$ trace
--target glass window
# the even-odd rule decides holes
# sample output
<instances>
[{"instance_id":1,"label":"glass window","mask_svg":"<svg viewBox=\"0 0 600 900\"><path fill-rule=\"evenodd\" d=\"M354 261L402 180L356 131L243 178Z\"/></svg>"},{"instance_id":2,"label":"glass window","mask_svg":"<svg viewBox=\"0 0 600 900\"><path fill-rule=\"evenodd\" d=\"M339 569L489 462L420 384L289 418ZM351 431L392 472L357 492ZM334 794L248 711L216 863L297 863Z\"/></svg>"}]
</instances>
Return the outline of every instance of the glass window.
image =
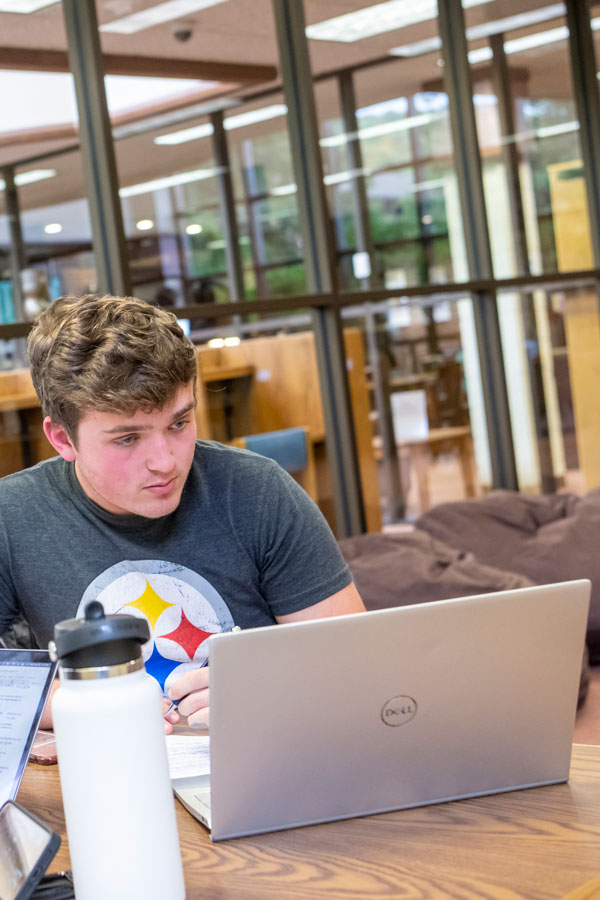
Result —
<instances>
[{"instance_id":1,"label":"glass window","mask_svg":"<svg viewBox=\"0 0 600 900\"><path fill-rule=\"evenodd\" d=\"M287 111L282 94L272 94L258 106L250 104L231 117L235 125L228 130L229 145L237 200L245 204L245 219L244 236L248 242L243 251L249 297L263 298L292 295L306 292L303 250L298 211L297 192L287 129ZM251 262L253 271L248 271Z\"/></svg>"},{"instance_id":2,"label":"glass window","mask_svg":"<svg viewBox=\"0 0 600 900\"><path fill-rule=\"evenodd\" d=\"M123 218L133 290L138 297L167 306L185 305L196 302L216 302L230 299L225 256L225 239L220 208L218 174L214 161L211 138L212 126L205 119L193 120L193 127L203 129L199 138L173 145L160 142L166 136L169 140L176 129L150 129L124 136L115 143Z\"/></svg>"},{"instance_id":3,"label":"glass window","mask_svg":"<svg viewBox=\"0 0 600 900\"><path fill-rule=\"evenodd\" d=\"M132 275L136 292L148 299L167 297L176 305L204 302L225 302L232 298L226 251L227 236L220 181L230 178L239 238L239 252L244 272L246 299L296 293L305 280L298 277L298 266L304 266L296 197L286 125L286 108L280 95L262 106L240 105L225 113L224 122L231 167L226 173L215 162L211 119L192 116L183 127L176 123L146 130L121 139L116 145L124 221L132 258ZM272 266L277 266L276 274L266 274ZM146 161L140 171L139 159Z\"/></svg>"},{"instance_id":4,"label":"glass window","mask_svg":"<svg viewBox=\"0 0 600 900\"><path fill-rule=\"evenodd\" d=\"M397 292L396 299L345 309L343 317L364 489L374 526L373 483L384 501L386 522L395 521L400 507L389 475L396 464L409 518L431 503L488 490L491 478L473 313L470 299L411 299L410 287L467 280L468 270L435 4L390 4L384 16L376 0L356 4L339 0L334 11L319 3L305 3L324 180L342 292L384 287ZM106 89L113 122L121 203L133 289L139 297L167 306L213 303L214 313L190 318L189 332L212 363L263 340L269 348L311 330L308 311L231 318L215 308L236 295L228 225L237 225L245 300L295 296L307 291L305 262L285 100L273 70L259 78L253 68L279 65L270 0L255 0L250 31L238 3L215 4L193 14L190 42L174 45L170 22L127 35L127 54L154 60L157 75L184 59L189 78L106 78ZM583 166L570 68L564 7L539 0L463 0L495 277L571 271L592 266ZM595 354L586 354L583 339L597 329L596 300L586 291L523 293L500 293L498 306L519 482L521 490L583 489L596 483L593 456L593 412L582 399ZM3 73L0 77L7 108L1 127L0 167L14 164L23 238L20 276L25 297L24 318L31 318L60 294L95 291L97 281L88 203L76 137L77 111L69 73ZM0 14L0 24L11 46L47 46L67 48L59 3L28 16ZM208 434L224 440L241 436L245 397L242 383L218 388L228 402L208 391ZM402 435L386 450L384 427L401 427L401 402L411 389L424 395L427 425L425 481L422 454ZM0 325L20 317L14 304L6 192L0 191ZM113 4L97 4L105 54L125 53L115 20L125 14ZM218 165L210 109L223 109L231 171ZM223 82L218 71L193 78L196 59L242 64L239 81ZM0 368L6 375L24 366L23 340L0 340ZM29 451L11 416L2 422L16 458ZM274 381L275 364L251 375L252 390ZM224 188L232 189L235 223L225 220ZM595 43L600 39L600 0L590 9ZM447 440L455 427L469 431L460 451ZM322 431L310 424L323 466L325 450ZM304 413L296 411L289 422L302 425ZM447 430L438 447L429 436ZM279 409L277 397L269 399L270 413Z\"/></svg>"},{"instance_id":5,"label":"glass window","mask_svg":"<svg viewBox=\"0 0 600 900\"><path fill-rule=\"evenodd\" d=\"M364 357L370 428L357 435L360 454L369 459L370 447L375 455L370 468L364 463L363 468L379 492L384 524L391 525L400 519L413 520L434 504L476 495L489 484L490 477L477 362L470 322L470 301L425 303L405 298L401 301L391 301L346 308L343 312L346 347L354 349L353 362L360 353ZM362 375L350 367L355 390Z\"/></svg>"},{"instance_id":6,"label":"glass window","mask_svg":"<svg viewBox=\"0 0 600 900\"><path fill-rule=\"evenodd\" d=\"M579 127L573 94L568 45L568 32L561 5L548 6L541 0L536 0L524 11L521 3L504 3L501 16L490 3L489 9L477 8L466 11L466 20L472 35L484 28L487 34L468 41L474 81L475 103L495 277L507 277L517 274L575 270L591 266L589 225L583 180Z\"/></svg>"},{"instance_id":7,"label":"glass window","mask_svg":"<svg viewBox=\"0 0 600 900\"><path fill-rule=\"evenodd\" d=\"M79 149L43 159L43 163L35 166L29 165L16 169L15 179L17 183L25 266L21 273L25 319L31 320L59 296L67 294L79 295L97 290L97 277L92 242L91 224Z\"/></svg>"},{"instance_id":8,"label":"glass window","mask_svg":"<svg viewBox=\"0 0 600 900\"><path fill-rule=\"evenodd\" d=\"M518 444L527 478L523 477L522 489L537 490L544 479L546 490L562 490L582 494L598 484L600 472L597 449L598 412L596 406L589 398L590 365L598 355L597 349L590 355L590 335L600 346L597 310L597 296L593 290L580 288L550 292L536 291L529 295L502 297L499 305L520 303L522 310L522 319L526 324L535 319L535 332L529 323L518 345L512 340L512 354L508 347L510 337L506 333L505 352L506 360L513 369L523 365L528 372L529 388L512 406L513 429L520 428ZM537 440L537 455L527 451Z\"/></svg>"},{"instance_id":9,"label":"glass window","mask_svg":"<svg viewBox=\"0 0 600 900\"><path fill-rule=\"evenodd\" d=\"M5 201L5 192L0 190L0 324L9 324L15 322L15 310L13 302L12 271L10 247L11 247L11 237ZM0 368L4 368L7 355L7 348L0 340Z\"/></svg>"},{"instance_id":10,"label":"glass window","mask_svg":"<svg viewBox=\"0 0 600 900\"><path fill-rule=\"evenodd\" d=\"M411 26L419 23L424 45L438 41L436 16L417 9L405 11L396 24L375 15L369 25L367 13L372 4L367 4L357 18L357 39L348 40L353 21L311 23L308 30L313 69L317 71L325 53L325 40L330 41L337 61L351 69L360 52L360 63L354 71L317 82L316 93L324 168L331 214L334 221L342 286L349 290L380 286L428 284L468 277L461 239L462 221L454 168L448 104L438 63L440 53L413 50L415 31ZM350 5L342 4L339 15L354 13ZM431 241L435 236L445 243L445 248ZM451 232L459 236L452 241Z\"/></svg>"}]
</instances>

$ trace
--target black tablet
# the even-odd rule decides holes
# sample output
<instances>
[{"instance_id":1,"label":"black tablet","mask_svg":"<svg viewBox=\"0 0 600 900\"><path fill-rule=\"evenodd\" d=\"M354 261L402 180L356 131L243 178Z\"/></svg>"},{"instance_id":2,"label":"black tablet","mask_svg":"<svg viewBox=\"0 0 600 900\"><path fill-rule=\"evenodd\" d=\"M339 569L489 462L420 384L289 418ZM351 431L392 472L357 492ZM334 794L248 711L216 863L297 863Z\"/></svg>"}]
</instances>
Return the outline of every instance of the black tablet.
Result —
<instances>
[{"instance_id":1,"label":"black tablet","mask_svg":"<svg viewBox=\"0 0 600 900\"><path fill-rule=\"evenodd\" d=\"M48 866L60 845L60 837L40 819L18 804L8 801L0 809L0 897L4 900L27 900L34 895ZM72 889L62 896L72 896ZM54 889L48 896L54 896Z\"/></svg>"}]
</instances>

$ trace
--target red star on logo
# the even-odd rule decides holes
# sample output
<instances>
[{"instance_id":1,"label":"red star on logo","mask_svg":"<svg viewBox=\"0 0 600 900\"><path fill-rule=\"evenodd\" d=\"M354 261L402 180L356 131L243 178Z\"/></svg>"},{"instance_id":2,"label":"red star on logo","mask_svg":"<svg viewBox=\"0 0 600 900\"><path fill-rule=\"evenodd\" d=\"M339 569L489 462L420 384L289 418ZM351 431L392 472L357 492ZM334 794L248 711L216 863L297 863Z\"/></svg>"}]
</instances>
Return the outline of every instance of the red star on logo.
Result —
<instances>
[{"instance_id":1,"label":"red star on logo","mask_svg":"<svg viewBox=\"0 0 600 900\"><path fill-rule=\"evenodd\" d=\"M189 621L182 609L180 623L176 629L168 634L155 636L174 641L182 647L192 660L199 645L212 634L198 628Z\"/></svg>"}]
</instances>

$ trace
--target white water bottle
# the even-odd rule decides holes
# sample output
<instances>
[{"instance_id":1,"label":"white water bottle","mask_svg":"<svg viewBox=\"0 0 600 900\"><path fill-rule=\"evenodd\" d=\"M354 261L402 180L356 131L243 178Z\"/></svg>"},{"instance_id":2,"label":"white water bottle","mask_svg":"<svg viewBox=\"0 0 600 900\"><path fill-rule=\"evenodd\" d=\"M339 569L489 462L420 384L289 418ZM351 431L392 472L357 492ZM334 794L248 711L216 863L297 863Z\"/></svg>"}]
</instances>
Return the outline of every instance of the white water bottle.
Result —
<instances>
[{"instance_id":1,"label":"white water bottle","mask_svg":"<svg viewBox=\"0 0 600 900\"><path fill-rule=\"evenodd\" d=\"M65 817L76 897L81 900L184 900L185 891L172 788L169 777L160 690L155 680L146 675L140 646L150 637L146 620L126 615L105 616L101 603L94 601L86 606L85 619L72 619L56 624L50 650L59 660L60 688L54 695L52 709Z\"/></svg>"}]
</instances>

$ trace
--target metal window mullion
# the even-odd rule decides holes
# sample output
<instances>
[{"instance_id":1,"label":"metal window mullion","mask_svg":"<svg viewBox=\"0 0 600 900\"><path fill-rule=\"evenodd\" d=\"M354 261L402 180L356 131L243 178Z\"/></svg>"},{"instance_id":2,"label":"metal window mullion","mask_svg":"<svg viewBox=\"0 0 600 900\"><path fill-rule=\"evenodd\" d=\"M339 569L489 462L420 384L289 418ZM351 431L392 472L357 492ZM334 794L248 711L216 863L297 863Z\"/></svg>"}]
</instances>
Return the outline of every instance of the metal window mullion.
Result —
<instances>
[{"instance_id":1,"label":"metal window mullion","mask_svg":"<svg viewBox=\"0 0 600 900\"><path fill-rule=\"evenodd\" d=\"M308 288L311 293L332 293L335 285L334 248L324 188L313 86L305 30L304 10L302 0L273 0L273 5L284 92L288 109L288 127L296 182ZM337 306L316 306L312 313L313 327L322 401L329 468L333 491L337 535L341 538L365 531L366 523L346 366L346 360L340 314Z\"/></svg>"},{"instance_id":2,"label":"metal window mullion","mask_svg":"<svg viewBox=\"0 0 600 900\"><path fill-rule=\"evenodd\" d=\"M310 293L328 293L334 291L335 279L328 213L325 196L312 79L304 29L304 13L302 0L273 0L284 93L288 109L287 118L292 158L297 184L297 195L304 248L307 281Z\"/></svg>"},{"instance_id":3,"label":"metal window mullion","mask_svg":"<svg viewBox=\"0 0 600 900\"><path fill-rule=\"evenodd\" d=\"M580 137L583 160L592 248L594 256L594 265L600 268L600 100L596 75L596 64L593 39L590 20L590 8L586 0L566 0L566 19L569 31L569 47L575 100L580 127Z\"/></svg>"},{"instance_id":4,"label":"metal window mullion","mask_svg":"<svg viewBox=\"0 0 600 900\"><path fill-rule=\"evenodd\" d=\"M513 245L518 273L528 275L530 271L524 210L521 195L519 172L519 152L515 138L515 126L512 97L510 91L510 76L504 44L504 33L490 36L490 44L492 51L492 83L498 102L498 114L502 144L502 156L506 172L509 204L511 214L513 237Z\"/></svg>"},{"instance_id":5,"label":"metal window mullion","mask_svg":"<svg viewBox=\"0 0 600 900\"><path fill-rule=\"evenodd\" d=\"M352 176L350 183L352 195L356 251L368 253L371 272L368 278L362 280L362 288L368 289L381 285L381 280L377 271L369 214L369 207L361 148L359 139L354 86L352 71L343 71L338 77L338 83L341 109L345 132L347 136L347 156L348 168Z\"/></svg>"},{"instance_id":6,"label":"metal window mullion","mask_svg":"<svg viewBox=\"0 0 600 900\"><path fill-rule=\"evenodd\" d=\"M27 266L27 254L22 232L19 201L14 175L14 169L10 167L5 167L2 172L5 183L5 203L10 233L10 262L12 281L12 292L13 306L16 322L25 322L23 283L22 285L22 272Z\"/></svg>"},{"instance_id":7,"label":"metal window mullion","mask_svg":"<svg viewBox=\"0 0 600 900\"><path fill-rule=\"evenodd\" d=\"M461 3L454 0L438 0L438 27L442 45L445 87L448 95L455 164L458 183L469 272L472 279L492 279L493 271L484 193L482 172L470 78L464 15ZM472 293L472 298L490 455L493 487L518 490L518 485L496 297L495 292L491 290Z\"/></svg>"},{"instance_id":8,"label":"metal window mullion","mask_svg":"<svg viewBox=\"0 0 600 900\"><path fill-rule=\"evenodd\" d=\"M239 233L231 173L230 158L226 133L224 127L224 119L222 110L211 114L211 121L213 128L212 143L220 197L220 207L226 245L226 261L231 301L243 301L246 297L244 284L243 269L239 240Z\"/></svg>"},{"instance_id":9,"label":"metal window mullion","mask_svg":"<svg viewBox=\"0 0 600 900\"><path fill-rule=\"evenodd\" d=\"M74 80L79 119L79 129L83 167L89 205L97 275L97 291L121 295L131 295L131 281L125 246L125 241L118 187L118 179L104 84L104 70L100 45L95 0L63 0L62 4L67 38L69 61Z\"/></svg>"},{"instance_id":10,"label":"metal window mullion","mask_svg":"<svg viewBox=\"0 0 600 900\"><path fill-rule=\"evenodd\" d=\"M340 103L345 132L347 136L347 161L349 171L353 173L350 183L352 195L356 251L369 254L370 275L362 281L362 287L368 289L383 285L377 266L369 213L369 204L359 134L353 76L351 71L343 71L338 77ZM384 378L377 315L369 308L365 315L366 342L371 374L381 442L383 473L386 485L388 519L392 522L405 516L405 503L392 419L389 387Z\"/></svg>"},{"instance_id":11,"label":"metal window mullion","mask_svg":"<svg viewBox=\"0 0 600 900\"><path fill-rule=\"evenodd\" d=\"M250 242L250 246L257 296L262 299L268 295L264 266L266 262L264 234L260 217L260 212L257 208L261 201L257 196L253 148L251 139L243 141L242 154L242 179L244 187L245 204Z\"/></svg>"},{"instance_id":12,"label":"metal window mullion","mask_svg":"<svg viewBox=\"0 0 600 900\"><path fill-rule=\"evenodd\" d=\"M529 257L524 210L522 200L519 171L519 152L514 136L516 132L512 97L510 87L510 72L504 47L505 34L497 34L490 37L490 44L492 51L492 82L498 102L498 114L502 144L502 154L506 175L508 198L512 224L513 245L517 274L530 275ZM542 385L538 383L531 360L528 355L529 381L536 438L536 449L539 466L542 493L556 493L556 484L549 438L547 431L547 411L545 393ZM533 292L521 292L521 304L526 338L539 345Z\"/></svg>"}]
</instances>

